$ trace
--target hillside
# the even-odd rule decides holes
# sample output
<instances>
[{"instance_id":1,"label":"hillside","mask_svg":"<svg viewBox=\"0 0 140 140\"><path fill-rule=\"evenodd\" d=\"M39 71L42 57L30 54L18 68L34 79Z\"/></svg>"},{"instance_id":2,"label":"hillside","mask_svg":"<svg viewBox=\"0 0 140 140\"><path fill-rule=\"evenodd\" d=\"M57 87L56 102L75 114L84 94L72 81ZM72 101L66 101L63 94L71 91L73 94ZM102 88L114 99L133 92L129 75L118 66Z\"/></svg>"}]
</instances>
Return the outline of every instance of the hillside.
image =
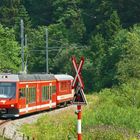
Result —
<instances>
[{"instance_id":1,"label":"hillside","mask_svg":"<svg viewBox=\"0 0 140 140\"><path fill-rule=\"evenodd\" d=\"M7 72L16 73L22 70L21 55L21 30L20 32L21 19L23 19L24 25L24 32L25 38L23 38L24 48L24 63L28 73L39 73L46 72L46 33L46 28L48 29L49 65L49 73L68 73L74 76L74 72L72 67L71 58L74 54L79 60L81 56L85 56L85 62L83 70L83 78L85 82L85 90L89 92L94 91L99 91L104 88L109 88L132 79L139 79L140 75L140 67L139 63L140 57L140 28L139 24L140 20L139 16L140 10L140 5L138 0L119 0L115 1L111 0L71 0L73 1L65 0L49 0L45 1L33 0L1 0L0 5L0 72Z\"/></svg>"}]
</instances>

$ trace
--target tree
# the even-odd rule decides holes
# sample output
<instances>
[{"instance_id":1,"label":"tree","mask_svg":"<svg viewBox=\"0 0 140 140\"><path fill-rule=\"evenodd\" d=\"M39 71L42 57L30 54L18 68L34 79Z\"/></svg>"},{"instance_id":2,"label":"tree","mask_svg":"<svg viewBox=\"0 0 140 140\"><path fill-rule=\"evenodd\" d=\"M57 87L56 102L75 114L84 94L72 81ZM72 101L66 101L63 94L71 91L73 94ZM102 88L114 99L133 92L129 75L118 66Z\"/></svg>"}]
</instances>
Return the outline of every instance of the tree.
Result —
<instances>
[{"instance_id":1,"label":"tree","mask_svg":"<svg viewBox=\"0 0 140 140\"><path fill-rule=\"evenodd\" d=\"M121 21L121 23L124 28L128 28L140 22L140 14L139 16L140 9L140 5L139 0L119 0L115 1L117 0L112 0L112 5L113 9L117 10L118 13Z\"/></svg>"},{"instance_id":2,"label":"tree","mask_svg":"<svg viewBox=\"0 0 140 140\"><path fill-rule=\"evenodd\" d=\"M95 32L101 33L105 39L112 39L113 36L121 29L120 20L118 15L116 11L113 11L112 14L111 14L109 19L104 21L96 26L96 31Z\"/></svg>"},{"instance_id":3,"label":"tree","mask_svg":"<svg viewBox=\"0 0 140 140\"><path fill-rule=\"evenodd\" d=\"M53 18L53 13L55 9L53 9L53 0L40 0L42 1L36 0L23 0L24 5L29 13L30 17L31 17L34 28L35 27L44 25L43 26L51 25L50 24L54 23Z\"/></svg>"},{"instance_id":4,"label":"tree","mask_svg":"<svg viewBox=\"0 0 140 140\"><path fill-rule=\"evenodd\" d=\"M0 19L1 23L5 25L5 26L12 27L14 25L15 21L15 15L17 15L18 11L18 6L20 5L21 1L21 0L14 1L12 0L1 0L0 3Z\"/></svg>"},{"instance_id":5,"label":"tree","mask_svg":"<svg viewBox=\"0 0 140 140\"><path fill-rule=\"evenodd\" d=\"M20 20L21 18L25 21L26 25L30 26L31 22L30 24L30 20L27 12L24 6L23 4L22 6L22 1L20 0L1 0L0 3L0 20L3 25L9 27L19 26Z\"/></svg>"},{"instance_id":6,"label":"tree","mask_svg":"<svg viewBox=\"0 0 140 140\"><path fill-rule=\"evenodd\" d=\"M1 25L0 26L0 37L1 35L0 42L0 61L1 59L0 64L0 72L8 72L6 71L15 72L19 72L20 68L20 64L21 62L19 58L19 54L20 50L19 46L15 38L14 31L13 29L5 28Z\"/></svg>"},{"instance_id":7,"label":"tree","mask_svg":"<svg viewBox=\"0 0 140 140\"><path fill-rule=\"evenodd\" d=\"M83 35L85 31L85 28L82 17L81 16L81 12L78 6L79 2L78 0L74 0L70 1L69 0L65 0L59 1L61 0L57 0L53 2L53 6L55 10L56 9L54 13L54 18L55 16L54 20L58 23L63 24L65 27L68 39L71 43L82 43Z\"/></svg>"},{"instance_id":8,"label":"tree","mask_svg":"<svg viewBox=\"0 0 140 140\"><path fill-rule=\"evenodd\" d=\"M140 26L135 25L131 30L126 33L125 38L126 41L124 42L122 42L121 46L123 46L123 49L124 53L119 57L121 58L117 65L117 74L118 72L117 78L122 82L126 82L130 80L131 79L139 79L140 77L140 63L139 65L140 59L140 37L139 39L140 33Z\"/></svg>"},{"instance_id":9,"label":"tree","mask_svg":"<svg viewBox=\"0 0 140 140\"><path fill-rule=\"evenodd\" d=\"M120 23L119 21L119 17L118 17L116 12L114 11L108 20L104 22L97 26L97 30L98 32L95 36L94 33L96 32L93 32L93 34L91 38L89 43L91 47L90 50L91 51L90 55L90 59L93 60L94 74L94 89L96 90L100 90L101 88L110 87L116 83L115 75L116 69L116 63L119 57L118 55L116 56L115 52L111 52L111 48L114 48L114 40L116 36L116 35L121 29Z\"/></svg>"},{"instance_id":10,"label":"tree","mask_svg":"<svg viewBox=\"0 0 140 140\"><path fill-rule=\"evenodd\" d=\"M28 34L28 45L27 52L26 56L28 56L24 59L26 59L26 61L28 68L29 72L45 72L45 27L39 27L36 29L30 29L29 33Z\"/></svg>"},{"instance_id":11,"label":"tree","mask_svg":"<svg viewBox=\"0 0 140 140\"><path fill-rule=\"evenodd\" d=\"M35 29L31 29L28 35L28 45L29 53L28 51L29 56L28 61L28 68L30 72L45 72L46 64L46 44L46 29L48 29L48 33L49 57L49 68L50 72L52 72L52 68L54 64L55 58L60 47L60 49L68 46L68 41L66 37L65 30L64 32L65 28L60 24L53 24L47 27L45 26L41 26ZM50 49L53 47L55 47L55 49Z\"/></svg>"}]
</instances>

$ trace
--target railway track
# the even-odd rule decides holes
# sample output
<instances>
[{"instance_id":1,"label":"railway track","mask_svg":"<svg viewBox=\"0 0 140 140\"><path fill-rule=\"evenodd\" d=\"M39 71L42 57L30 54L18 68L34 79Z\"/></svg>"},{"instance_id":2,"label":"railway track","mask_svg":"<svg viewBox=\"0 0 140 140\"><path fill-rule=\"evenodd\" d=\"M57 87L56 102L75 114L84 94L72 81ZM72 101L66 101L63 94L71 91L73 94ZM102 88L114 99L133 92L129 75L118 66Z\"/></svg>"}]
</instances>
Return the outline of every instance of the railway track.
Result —
<instances>
[{"instance_id":1,"label":"railway track","mask_svg":"<svg viewBox=\"0 0 140 140\"><path fill-rule=\"evenodd\" d=\"M11 121L10 119L5 119L7 120L0 120L0 127L5 124Z\"/></svg>"}]
</instances>

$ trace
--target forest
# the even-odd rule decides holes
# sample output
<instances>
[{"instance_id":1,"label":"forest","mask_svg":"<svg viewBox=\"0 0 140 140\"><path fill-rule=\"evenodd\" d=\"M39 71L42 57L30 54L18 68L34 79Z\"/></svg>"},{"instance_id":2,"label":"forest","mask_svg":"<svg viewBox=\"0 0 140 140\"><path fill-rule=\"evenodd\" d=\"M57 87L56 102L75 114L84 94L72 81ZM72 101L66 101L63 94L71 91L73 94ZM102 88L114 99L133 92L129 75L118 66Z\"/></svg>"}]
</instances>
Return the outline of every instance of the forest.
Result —
<instances>
[{"instance_id":1,"label":"forest","mask_svg":"<svg viewBox=\"0 0 140 140\"><path fill-rule=\"evenodd\" d=\"M28 73L42 73L46 71L45 33L46 27L48 30L49 64L49 73L68 73L74 76L74 71L71 62L71 57L76 56L79 61L81 56L84 56L85 62L82 74L85 84L86 91L99 91L104 88L109 88L128 81L139 79L140 75L140 66L139 62L140 58L140 44L139 46L140 38L140 28L139 24L140 20L140 4L138 0L70 0L27 0L1 0L0 5L0 72L5 72L16 73L21 71L21 54L20 21L22 18L24 22L24 31L27 37L27 45L24 46L25 58L25 62L27 65L27 69Z\"/></svg>"}]
</instances>

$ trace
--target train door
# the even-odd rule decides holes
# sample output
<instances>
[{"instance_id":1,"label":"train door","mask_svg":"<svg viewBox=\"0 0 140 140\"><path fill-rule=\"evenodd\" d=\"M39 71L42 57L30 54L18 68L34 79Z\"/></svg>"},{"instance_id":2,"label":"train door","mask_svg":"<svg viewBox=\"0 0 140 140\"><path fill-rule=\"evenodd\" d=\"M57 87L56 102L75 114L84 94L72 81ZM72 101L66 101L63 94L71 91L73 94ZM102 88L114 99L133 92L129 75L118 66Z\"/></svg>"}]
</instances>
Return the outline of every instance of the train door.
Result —
<instances>
[{"instance_id":1,"label":"train door","mask_svg":"<svg viewBox=\"0 0 140 140\"><path fill-rule=\"evenodd\" d=\"M51 84L50 87L50 108L52 108L56 107L56 82L55 82Z\"/></svg>"},{"instance_id":2,"label":"train door","mask_svg":"<svg viewBox=\"0 0 140 140\"><path fill-rule=\"evenodd\" d=\"M53 90L56 89L52 85L52 83L43 83L42 85L41 83L40 90L41 91L40 94L41 92L40 98L41 96L40 100L41 98L40 105L40 110L49 109L50 108L54 108L56 105L56 92ZM55 92L54 94L52 93Z\"/></svg>"},{"instance_id":3,"label":"train door","mask_svg":"<svg viewBox=\"0 0 140 140\"><path fill-rule=\"evenodd\" d=\"M52 108L52 87L53 86L49 85L49 98L50 108Z\"/></svg>"},{"instance_id":4,"label":"train door","mask_svg":"<svg viewBox=\"0 0 140 140\"><path fill-rule=\"evenodd\" d=\"M26 108L26 85L25 84L21 84L19 85L18 96L18 103L19 113L21 114L25 114Z\"/></svg>"},{"instance_id":5,"label":"train door","mask_svg":"<svg viewBox=\"0 0 140 140\"><path fill-rule=\"evenodd\" d=\"M39 83L39 88L40 94L39 92L40 96L40 99L38 107L39 107L39 110L43 110L51 108L49 107L50 103L50 98L49 94L50 90L49 87L49 83L48 82L44 82L40 84Z\"/></svg>"},{"instance_id":6,"label":"train door","mask_svg":"<svg viewBox=\"0 0 140 140\"><path fill-rule=\"evenodd\" d=\"M35 84L28 84L30 85L26 85L26 113L33 112L35 112L37 109L37 100L36 95L37 97L37 90L36 92L37 88L36 90L37 85Z\"/></svg>"}]
</instances>

